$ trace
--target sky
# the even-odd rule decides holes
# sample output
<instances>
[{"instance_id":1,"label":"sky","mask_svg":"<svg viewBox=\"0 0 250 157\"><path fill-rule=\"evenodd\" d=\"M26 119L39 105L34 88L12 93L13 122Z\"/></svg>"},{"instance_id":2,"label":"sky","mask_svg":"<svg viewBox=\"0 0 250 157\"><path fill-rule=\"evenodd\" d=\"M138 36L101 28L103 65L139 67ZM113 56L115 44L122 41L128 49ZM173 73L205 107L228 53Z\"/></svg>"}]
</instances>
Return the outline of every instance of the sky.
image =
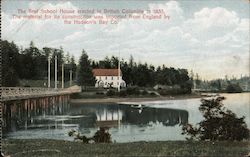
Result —
<instances>
[{"instance_id":1,"label":"sky","mask_svg":"<svg viewBox=\"0 0 250 157\"><path fill-rule=\"evenodd\" d=\"M155 1L146 0L142 1L138 1L130 0L126 1L106 0L82 1L74 0L70 1L64 0L42 0L38 1L28 0L2 0L2 40L14 41L19 46L25 48L29 46L30 41L33 41L38 48L49 47L58 48L62 46L65 52L68 52L73 55L78 59L83 49L87 52L90 58L96 60L100 60L107 56L115 55L128 60L131 54L135 60L142 63L146 62L155 66L164 65L168 67L185 68L199 74L204 79L209 79L223 78L225 75L238 77L246 75L249 76L250 32L250 26L249 22L250 18L250 4L248 0L203 0ZM35 20L13 19L13 14L17 14L17 9L30 9L28 8L39 9L58 9L62 8L67 9L126 9L163 9L170 16L170 20L133 20L123 19L116 25L64 25L63 21L53 20Z\"/></svg>"}]
</instances>

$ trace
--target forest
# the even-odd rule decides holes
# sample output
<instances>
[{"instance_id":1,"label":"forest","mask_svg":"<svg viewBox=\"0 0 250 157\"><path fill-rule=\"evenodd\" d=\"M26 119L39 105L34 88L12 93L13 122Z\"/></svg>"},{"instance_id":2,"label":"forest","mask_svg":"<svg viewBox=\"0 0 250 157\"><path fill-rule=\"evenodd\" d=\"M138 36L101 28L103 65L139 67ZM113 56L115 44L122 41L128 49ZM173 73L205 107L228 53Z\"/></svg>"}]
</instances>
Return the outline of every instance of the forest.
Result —
<instances>
[{"instance_id":1,"label":"forest","mask_svg":"<svg viewBox=\"0 0 250 157\"><path fill-rule=\"evenodd\" d=\"M64 63L65 67L64 71L65 75L65 81L69 81L69 74L71 69L74 75L76 75L77 66L75 62L74 56L70 56L69 53L65 53L62 47L58 49L45 47L39 50L32 41L29 47L24 49L19 47L13 42L9 42L5 40L3 42L1 39L2 62L2 85L5 86L11 87L15 86L19 86L20 80L47 80L48 76L48 58L50 58L51 66L51 79L53 79L54 73L54 59L57 54L58 62L58 73L61 73L61 69L60 66ZM59 79L62 77L58 74Z\"/></svg>"},{"instance_id":2,"label":"forest","mask_svg":"<svg viewBox=\"0 0 250 157\"><path fill-rule=\"evenodd\" d=\"M65 81L69 81L69 74L71 69L73 72L73 77L75 82L77 82L77 78L81 78L82 73L79 69L84 65L91 69L98 68L117 68L119 60L117 56L106 57L102 60L97 61L92 59L89 59L86 51L82 49L82 56L86 56L84 60L81 56L80 58L79 65L75 60L74 56L70 56L68 52L64 52L63 48L61 47L57 49L55 48L43 47L45 48L40 49L35 46L34 42L31 41L29 47L25 48L19 47L13 42L5 41L1 41L2 57L2 66L3 82L3 86L20 86L19 81L22 80L42 80L46 81L48 76L48 58L50 58L51 64L51 80L53 80L54 74L54 61L55 55L57 55L58 61L58 81L61 77L61 66L63 62L65 66ZM182 89L191 92L192 82L192 78L190 78L187 69L180 69L172 67L167 67L164 65L157 67L147 63L140 63L135 62L133 56L131 55L128 61L121 59L121 67L123 78L128 86L149 87L153 87L156 85L177 86ZM89 86L94 85L92 80L92 84L85 84ZM83 62L87 62L86 64Z\"/></svg>"}]
</instances>

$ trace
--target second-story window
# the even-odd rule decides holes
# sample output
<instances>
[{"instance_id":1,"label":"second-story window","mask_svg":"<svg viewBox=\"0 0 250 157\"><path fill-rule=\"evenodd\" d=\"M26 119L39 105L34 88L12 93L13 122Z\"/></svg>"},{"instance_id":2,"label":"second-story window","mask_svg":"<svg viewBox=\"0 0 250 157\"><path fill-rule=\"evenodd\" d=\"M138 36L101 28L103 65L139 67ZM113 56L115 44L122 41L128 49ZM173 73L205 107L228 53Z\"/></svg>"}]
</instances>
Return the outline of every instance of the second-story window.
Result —
<instances>
[{"instance_id":1,"label":"second-story window","mask_svg":"<svg viewBox=\"0 0 250 157\"><path fill-rule=\"evenodd\" d=\"M101 76L100 75L99 80L101 80Z\"/></svg>"},{"instance_id":2,"label":"second-story window","mask_svg":"<svg viewBox=\"0 0 250 157\"><path fill-rule=\"evenodd\" d=\"M113 76L112 75L111 80L113 80Z\"/></svg>"},{"instance_id":3,"label":"second-story window","mask_svg":"<svg viewBox=\"0 0 250 157\"><path fill-rule=\"evenodd\" d=\"M106 75L105 80L107 80L107 76Z\"/></svg>"}]
</instances>

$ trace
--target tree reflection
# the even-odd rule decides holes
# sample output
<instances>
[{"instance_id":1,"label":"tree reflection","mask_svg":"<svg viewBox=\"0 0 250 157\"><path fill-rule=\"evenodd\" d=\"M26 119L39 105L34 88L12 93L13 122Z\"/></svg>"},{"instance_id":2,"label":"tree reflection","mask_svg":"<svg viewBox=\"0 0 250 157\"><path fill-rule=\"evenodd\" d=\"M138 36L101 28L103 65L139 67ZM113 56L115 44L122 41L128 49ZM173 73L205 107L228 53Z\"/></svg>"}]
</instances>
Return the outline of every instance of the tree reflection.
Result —
<instances>
[{"instance_id":1,"label":"tree reflection","mask_svg":"<svg viewBox=\"0 0 250 157\"><path fill-rule=\"evenodd\" d=\"M81 130L88 130L89 128L110 127L115 127L117 128L121 125L132 125L145 126L160 123L165 126L171 126L187 124L188 122L188 113L186 110L159 108L146 107L140 108L134 108L129 105L123 105L111 104L107 105L103 104L77 105L76 104L70 105L67 103L63 103L59 101L50 101L52 102L38 100L34 100L29 102L23 101L16 102L12 102L9 104L5 104L4 109L4 130L5 132L21 130L28 129L34 129L38 128L43 129L63 129L67 127L71 128L74 127Z\"/></svg>"},{"instance_id":2,"label":"tree reflection","mask_svg":"<svg viewBox=\"0 0 250 157\"><path fill-rule=\"evenodd\" d=\"M159 108L155 108L147 107L143 108L141 112L138 111L138 109L127 107L123 107L123 113L124 113L122 122L125 123L140 125L147 125L151 122L156 123L161 123L166 126L174 126L178 124L182 125L187 123L188 121L188 112L185 110L173 109Z\"/></svg>"}]
</instances>

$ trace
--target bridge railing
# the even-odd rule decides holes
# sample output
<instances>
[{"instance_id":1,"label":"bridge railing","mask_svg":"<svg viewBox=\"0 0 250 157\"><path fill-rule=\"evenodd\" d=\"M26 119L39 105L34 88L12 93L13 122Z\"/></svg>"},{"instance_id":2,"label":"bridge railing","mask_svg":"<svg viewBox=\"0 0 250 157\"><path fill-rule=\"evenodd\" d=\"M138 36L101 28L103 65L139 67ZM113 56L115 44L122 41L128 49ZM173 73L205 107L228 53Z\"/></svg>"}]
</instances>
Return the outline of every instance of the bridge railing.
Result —
<instances>
[{"instance_id":1,"label":"bridge railing","mask_svg":"<svg viewBox=\"0 0 250 157\"><path fill-rule=\"evenodd\" d=\"M14 99L30 97L37 97L50 96L66 94L69 94L81 92L81 88L78 86L73 86L69 88L60 89L46 88L39 88L21 87L2 87L0 88L2 95L2 100Z\"/></svg>"}]
</instances>

